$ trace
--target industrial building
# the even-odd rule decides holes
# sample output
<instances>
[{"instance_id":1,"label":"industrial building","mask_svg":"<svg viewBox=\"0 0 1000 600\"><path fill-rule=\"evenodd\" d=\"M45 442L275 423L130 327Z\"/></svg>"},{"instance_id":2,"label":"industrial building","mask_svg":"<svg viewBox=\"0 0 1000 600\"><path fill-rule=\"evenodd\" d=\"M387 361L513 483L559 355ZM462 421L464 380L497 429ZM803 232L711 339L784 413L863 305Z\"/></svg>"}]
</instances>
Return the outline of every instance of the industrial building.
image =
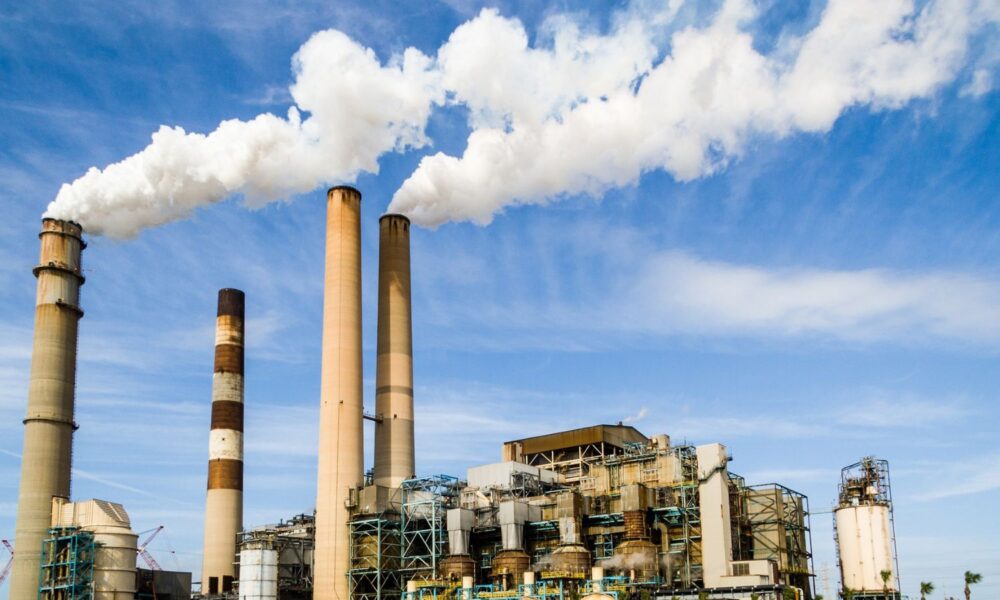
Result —
<instances>
[{"instance_id":1,"label":"industrial building","mask_svg":"<svg viewBox=\"0 0 1000 600\"><path fill-rule=\"evenodd\" d=\"M406 479L396 488L376 484L371 470L364 485L352 489L348 499L350 540L349 593L352 599L578 597L600 590L615 597L714 598L812 598L808 499L780 484L749 485L728 470L727 450L718 443L695 447L685 444L672 445L666 434L648 438L632 427L619 424L596 426L506 442L502 449L503 462L470 467L463 479L445 475ZM279 577L269 579L271 593L250 593L244 597L301 598L309 579L312 521L302 514L287 523L253 529L242 536L240 594L244 594L244 579L260 591L261 574L274 564Z\"/></svg>"},{"instance_id":2,"label":"industrial building","mask_svg":"<svg viewBox=\"0 0 1000 600\"><path fill-rule=\"evenodd\" d=\"M271 525L247 527L243 522L244 296L239 290L221 289L217 306L201 594L203 598L356 600L485 600L509 598L618 600L637 599L811 599L814 593L808 498L777 482L748 482L728 468L733 457L721 442L695 446L660 434L649 436L624 423L598 425L503 442L496 463L470 466L464 474L419 476L414 449L413 357L408 218L389 214L380 219L375 412L366 414L362 400L360 191L342 185L328 191L316 512ZM25 433L24 470L21 481L12 598L61 600L189 597L191 574L137 569L136 555L142 553L125 508L105 500L69 501L75 369L76 322L82 315L78 300L82 231L75 224L46 219L43 223L34 354ZM835 516L842 580L860 599L899 600L887 462L869 458L844 469ZM375 422L373 469L364 470L364 418Z\"/></svg>"}]
</instances>

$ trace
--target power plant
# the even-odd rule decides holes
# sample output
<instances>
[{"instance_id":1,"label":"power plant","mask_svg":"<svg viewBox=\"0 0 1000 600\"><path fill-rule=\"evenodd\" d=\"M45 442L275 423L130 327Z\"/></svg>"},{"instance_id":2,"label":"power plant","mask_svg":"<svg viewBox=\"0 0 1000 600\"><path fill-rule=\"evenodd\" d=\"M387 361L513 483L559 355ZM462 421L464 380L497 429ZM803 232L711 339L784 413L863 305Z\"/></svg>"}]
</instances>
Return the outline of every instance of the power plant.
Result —
<instances>
[{"instance_id":1,"label":"power plant","mask_svg":"<svg viewBox=\"0 0 1000 600\"><path fill-rule=\"evenodd\" d=\"M809 500L806 496L777 482L749 482L730 469L731 453L721 442L694 446L660 433L649 436L626 424L601 424L502 442L496 463L470 466L463 474L417 475L413 425L420 412L414 393L409 219L401 215L383 215L379 221L378 317L374 413L364 411L362 370L361 193L342 185L327 192L316 509L272 525L244 525L243 475L245 295L229 287L218 292L201 580L200 598L355 600L533 600L812 599L814 594ZM70 491L77 322L80 316L82 230L75 224L46 218L42 225L35 332L18 512L12 599L75 600L190 597L190 576L137 570L136 557L143 554L124 506L103 500L71 501ZM843 586L870 600L899 600L887 462L868 458L843 470L835 518ZM364 471L364 419L374 421L374 466Z\"/></svg>"}]
</instances>

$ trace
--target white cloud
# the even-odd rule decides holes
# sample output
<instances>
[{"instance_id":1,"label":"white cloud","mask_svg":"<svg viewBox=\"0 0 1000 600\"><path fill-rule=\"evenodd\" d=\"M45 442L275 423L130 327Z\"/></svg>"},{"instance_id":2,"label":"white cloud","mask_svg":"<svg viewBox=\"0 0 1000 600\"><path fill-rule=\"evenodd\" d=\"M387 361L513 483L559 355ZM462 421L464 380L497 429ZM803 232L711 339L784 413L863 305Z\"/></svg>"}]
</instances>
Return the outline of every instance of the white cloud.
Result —
<instances>
[{"instance_id":1,"label":"white cloud","mask_svg":"<svg viewBox=\"0 0 1000 600\"><path fill-rule=\"evenodd\" d=\"M916 495L917 499L925 501L931 501L993 491L1000 489L1000 453L994 452L976 457L958 460L945 464L936 464L925 472L927 479L934 484L926 486L927 491ZM941 473L948 473L948 479L946 484L942 484Z\"/></svg>"},{"instance_id":2,"label":"white cloud","mask_svg":"<svg viewBox=\"0 0 1000 600\"><path fill-rule=\"evenodd\" d=\"M826 270L802 268L772 269L704 260L686 254L666 252L652 257L640 270L635 283L624 293L628 320L647 331L726 335L755 334L778 336L820 335L839 339L863 341L945 338L988 343L1000 342L1000 281L968 274L943 272L909 273L875 269L851 270ZM644 315L641 321L632 320L636 315Z\"/></svg>"}]
</instances>

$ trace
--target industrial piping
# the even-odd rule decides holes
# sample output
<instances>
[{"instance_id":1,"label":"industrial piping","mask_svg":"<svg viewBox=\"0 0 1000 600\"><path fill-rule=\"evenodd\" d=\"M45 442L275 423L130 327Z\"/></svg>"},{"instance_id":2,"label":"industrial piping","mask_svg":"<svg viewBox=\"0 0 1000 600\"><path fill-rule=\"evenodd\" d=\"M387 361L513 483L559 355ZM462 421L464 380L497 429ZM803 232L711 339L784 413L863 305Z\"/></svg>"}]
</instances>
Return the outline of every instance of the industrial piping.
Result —
<instances>
[{"instance_id":1,"label":"industrial piping","mask_svg":"<svg viewBox=\"0 0 1000 600\"><path fill-rule=\"evenodd\" d=\"M362 386L360 221L361 194L353 188L339 185L327 192L327 237L326 242L318 469L315 532L313 599L318 600L349 600L348 575L350 555L349 512L350 490L363 484L363 423Z\"/></svg>"},{"instance_id":2,"label":"industrial piping","mask_svg":"<svg viewBox=\"0 0 1000 600\"><path fill-rule=\"evenodd\" d=\"M239 290L226 288L219 291L216 325L216 339L212 395L211 426L209 445L208 475L205 514L202 586L203 593L214 595L231 592L237 572L234 563L237 551L236 537L242 526L243 498L244 368L244 341L245 293Z\"/></svg>"},{"instance_id":3,"label":"industrial piping","mask_svg":"<svg viewBox=\"0 0 1000 600\"><path fill-rule=\"evenodd\" d=\"M410 220L403 215L387 214L380 218L379 268L376 383L376 411L374 469L374 484L392 489L399 488L403 481L415 477L414 439L410 255L409 240Z\"/></svg>"},{"instance_id":4,"label":"industrial piping","mask_svg":"<svg viewBox=\"0 0 1000 600\"><path fill-rule=\"evenodd\" d=\"M85 246L80 225L71 222L47 218L42 221L39 264L33 271L37 281L35 328L26 417L16 527L15 550L10 591L11 599L34 598L38 595L41 545L51 525L52 497L69 497L71 480L72 437L75 430L74 409L78 322L83 313L79 306L79 288L84 282L81 267L81 253Z\"/></svg>"}]
</instances>

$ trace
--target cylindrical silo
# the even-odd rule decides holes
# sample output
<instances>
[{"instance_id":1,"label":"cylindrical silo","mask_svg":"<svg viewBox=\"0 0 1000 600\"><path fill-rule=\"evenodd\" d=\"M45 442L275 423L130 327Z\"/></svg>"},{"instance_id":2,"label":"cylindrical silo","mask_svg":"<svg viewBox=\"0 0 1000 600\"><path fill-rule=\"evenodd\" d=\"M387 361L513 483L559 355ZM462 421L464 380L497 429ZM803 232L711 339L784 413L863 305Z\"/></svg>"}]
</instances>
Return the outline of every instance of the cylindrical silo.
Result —
<instances>
[{"instance_id":1,"label":"cylindrical silo","mask_svg":"<svg viewBox=\"0 0 1000 600\"><path fill-rule=\"evenodd\" d=\"M899 582L893 528L891 491L888 462L870 457L866 457L857 463L842 469L842 479L839 489L838 504L834 511L834 523L843 589L851 589L855 594L899 598Z\"/></svg>"},{"instance_id":2,"label":"cylindrical silo","mask_svg":"<svg viewBox=\"0 0 1000 600\"><path fill-rule=\"evenodd\" d=\"M278 588L278 552L265 542L259 541L246 543L240 552L239 571L239 600L276 600Z\"/></svg>"},{"instance_id":3,"label":"cylindrical silo","mask_svg":"<svg viewBox=\"0 0 1000 600\"><path fill-rule=\"evenodd\" d=\"M15 550L10 588L10 598L34 598L38 595L41 545L50 526L51 504L54 497L69 497L72 453L72 437L75 429L74 416L77 334L78 322L83 313L79 306L79 288L84 282L81 265L81 252L85 247L80 226L70 222L47 218L42 221L39 264L34 270L37 281L35 328L24 435L15 540Z\"/></svg>"},{"instance_id":4,"label":"cylindrical silo","mask_svg":"<svg viewBox=\"0 0 1000 600\"><path fill-rule=\"evenodd\" d=\"M892 550L892 539L888 507L884 505L862 505L837 508L834 512L836 527L843 586L857 592L883 593L886 589L891 592L896 591L895 577L891 577L887 583L881 579L881 571L895 572Z\"/></svg>"},{"instance_id":5,"label":"cylindrical silo","mask_svg":"<svg viewBox=\"0 0 1000 600\"><path fill-rule=\"evenodd\" d=\"M380 226L376 384L376 414L378 418L375 427L374 481L376 485L396 488L415 475L414 444L412 342L409 232L411 222L404 215L388 214L381 217Z\"/></svg>"},{"instance_id":6,"label":"cylindrical silo","mask_svg":"<svg viewBox=\"0 0 1000 600\"><path fill-rule=\"evenodd\" d=\"M330 189L327 196L327 236L326 243L319 443L314 560L313 600L349 600L348 572L350 557L349 505L350 489L363 484L363 416L362 393L360 193L352 187L341 186Z\"/></svg>"},{"instance_id":7,"label":"cylindrical silo","mask_svg":"<svg viewBox=\"0 0 1000 600\"><path fill-rule=\"evenodd\" d=\"M205 514L202 575L202 590L207 594L219 594L231 591L236 577L236 537L242 526L243 494L243 471L245 296L243 291L227 288L219 291L217 310L207 488Z\"/></svg>"}]
</instances>

